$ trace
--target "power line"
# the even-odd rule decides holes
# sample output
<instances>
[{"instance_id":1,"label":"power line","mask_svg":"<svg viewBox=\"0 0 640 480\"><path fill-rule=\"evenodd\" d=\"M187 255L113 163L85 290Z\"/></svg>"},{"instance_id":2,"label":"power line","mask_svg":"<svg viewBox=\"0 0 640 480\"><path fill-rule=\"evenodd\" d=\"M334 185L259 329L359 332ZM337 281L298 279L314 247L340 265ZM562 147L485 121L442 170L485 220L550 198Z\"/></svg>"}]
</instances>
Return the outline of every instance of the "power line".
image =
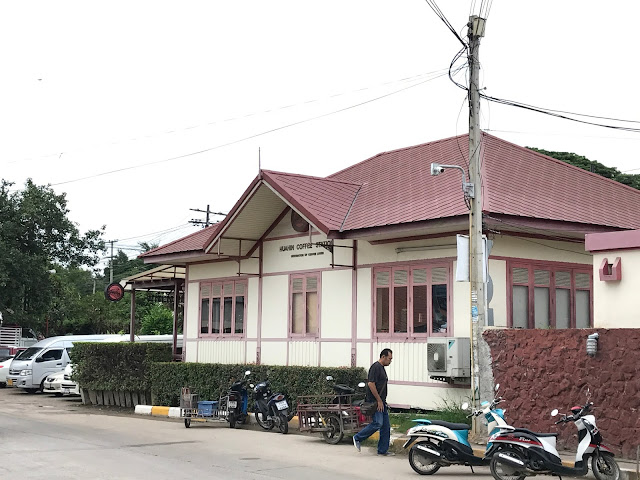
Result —
<instances>
[{"instance_id":1,"label":"power line","mask_svg":"<svg viewBox=\"0 0 640 480\"><path fill-rule=\"evenodd\" d=\"M189 222L184 224L182 224L175 227L171 227L168 229L163 230L141 235L125 238L124 237L121 241L131 240L144 237L153 235L165 233L169 233L186 227L190 226Z\"/></svg>"},{"instance_id":2,"label":"power line","mask_svg":"<svg viewBox=\"0 0 640 480\"><path fill-rule=\"evenodd\" d=\"M122 140L114 141L103 145L115 145L128 142L181 132L203 127L216 125L222 123L235 121L258 115L273 113L286 109L292 108L342 96L360 92L384 86L411 81L430 75L443 72L440 70L438 71L427 72L412 76L386 82L371 86L364 87L349 91L344 91L339 93L278 107L246 114L242 114L222 120L218 120L182 128L177 128L147 135L142 135ZM25 161L35 160L55 156L61 157L64 154L81 151L84 151L92 147L76 150L67 150L63 152L57 152L40 156L7 162L9 164Z\"/></svg>"},{"instance_id":3,"label":"power line","mask_svg":"<svg viewBox=\"0 0 640 480\"><path fill-rule=\"evenodd\" d=\"M312 117L278 127L222 144L190 153L151 162L121 168L96 174L65 181L49 184L52 186L57 186L95 178L116 173L172 161L189 157L212 151L239 143L271 133L329 116L362 106L393 95L421 85L448 74L445 72L411 85L377 97L346 107L323 114Z\"/></svg>"},{"instance_id":4,"label":"power line","mask_svg":"<svg viewBox=\"0 0 640 480\"><path fill-rule=\"evenodd\" d=\"M468 46L467 44L452 26L451 24L435 2L435 0L426 0L426 2L429 6L443 22L447 27L466 49Z\"/></svg>"}]
</instances>

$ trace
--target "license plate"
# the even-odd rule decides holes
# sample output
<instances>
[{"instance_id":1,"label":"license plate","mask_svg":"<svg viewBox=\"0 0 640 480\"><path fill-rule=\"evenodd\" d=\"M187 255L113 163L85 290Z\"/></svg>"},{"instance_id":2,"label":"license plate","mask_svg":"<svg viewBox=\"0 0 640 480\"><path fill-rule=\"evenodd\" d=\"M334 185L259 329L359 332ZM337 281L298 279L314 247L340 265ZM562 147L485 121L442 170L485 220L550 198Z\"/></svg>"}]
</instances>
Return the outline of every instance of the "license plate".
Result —
<instances>
[{"instance_id":1,"label":"license plate","mask_svg":"<svg viewBox=\"0 0 640 480\"><path fill-rule=\"evenodd\" d=\"M229 401L228 403L228 407L231 408L236 408L237 406L237 401Z\"/></svg>"},{"instance_id":2,"label":"license plate","mask_svg":"<svg viewBox=\"0 0 640 480\"><path fill-rule=\"evenodd\" d=\"M68 388L64 388L63 391L64 394L68 394L70 393L70 389Z\"/></svg>"},{"instance_id":3,"label":"license plate","mask_svg":"<svg viewBox=\"0 0 640 480\"><path fill-rule=\"evenodd\" d=\"M11 379L7 379L7 386L13 386L13 380Z\"/></svg>"},{"instance_id":4,"label":"license plate","mask_svg":"<svg viewBox=\"0 0 640 480\"><path fill-rule=\"evenodd\" d=\"M281 401L275 403L278 410L283 410L288 408L288 404L286 400Z\"/></svg>"}]
</instances>

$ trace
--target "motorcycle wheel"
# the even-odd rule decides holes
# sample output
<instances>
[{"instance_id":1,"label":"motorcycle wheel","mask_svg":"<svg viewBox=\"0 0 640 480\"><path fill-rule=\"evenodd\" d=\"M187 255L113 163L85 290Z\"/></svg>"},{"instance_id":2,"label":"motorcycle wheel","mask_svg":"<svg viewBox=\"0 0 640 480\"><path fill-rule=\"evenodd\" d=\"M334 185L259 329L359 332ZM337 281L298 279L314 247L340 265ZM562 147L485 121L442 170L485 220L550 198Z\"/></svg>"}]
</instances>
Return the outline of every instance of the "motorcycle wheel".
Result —
<instances>
[{"instance_id":1,"label":"motorcycle wheel","mask_svg":"<svg viewBox=\"0 0 640 480\"><path fill-rule=\"evenodd\" d=\"M191 423L191 419L189 418L185 418L184 420L185 428L190 428Z\"/></svg>"},{"instance_id":2,"label":"motorcycle wheel","mask_svg":"<svg viewBox=\"0 0 640 480\"><path fill-rule=\"evenodd\" d=\"M267 419L267 415L261 412L256 412L255 416L256 420L260 427L261 427L266 430L269 430L273 429L274 425L273 421L271 419Z\"/></svg>"},{"instance_id":3,"label":"motorcycle wheel","mask_svg":"<svg viewBox=\"0 0 640 480\"><path fill-rule=\"evenodd\" d=\"M287 416L281 413L278 414L279 422L279 426L278 424L279 431L283 434L287 434L288 432L288 421Z\"/></svg>"},{"instance_id":4,"label":"motorcycle wheel","mask_svg":"<svg viewBox=\"0 0 640 480\"><path fill-rule=\"evenodd\" d=\"M230 414L228 418L230 428L235 428L236 426L236 417L234 414Z\"/></svg>"},{"instance_id":5,"label":"motorcycle wheel","mask_svg":"<svg viewBox=\"0 0 640 480\"><path fill-rule=\"evenodd\" d=\"M330 430L322 432L325 441L329 444L334 445L340 443L344 436L341 425L340 420L336 415L329 415L324 419L326 426Z\"/></svg>"},{"instance_id":6,"label":"motorcycle wheel","mask_svg":"<svg viewBox=\"0 0 640 480\"><path fill-rule=\"evenodd\" d=\"M592 471L597 480L620 480L620 469L612 454L605 452L601 452L597 455L592 456L591 463Z\"/></svg>"},{"instance_id":7,"label":"motorcycle wheel","mask_svg":"<svg viewBox=\"0 0 640 480\"><path fill-rule=\"evenodd\" d=\"M503 463L499 461L498 453L510 456L523 462L526 460L521 453L513 449L505 448L493 454L490 465L490 470L495 480L523 480L526 476L514 467Z\"/></svg>"},{"instance_id":8,"label":"motorcycle wheel","mask_svg":"<svg viewBox=\"0 0 640 480\"><path fill-rule=\"evenodd\" d=\"M426 444L435 449L439 449L429 441L426 442L419 442L412 446L409 452L409 461L410 465L415 472L421 475L431 475L435 473L440 469L441 465L434 461L419 449L415 447L421 443Z\"/></svg>"}]
</instances>

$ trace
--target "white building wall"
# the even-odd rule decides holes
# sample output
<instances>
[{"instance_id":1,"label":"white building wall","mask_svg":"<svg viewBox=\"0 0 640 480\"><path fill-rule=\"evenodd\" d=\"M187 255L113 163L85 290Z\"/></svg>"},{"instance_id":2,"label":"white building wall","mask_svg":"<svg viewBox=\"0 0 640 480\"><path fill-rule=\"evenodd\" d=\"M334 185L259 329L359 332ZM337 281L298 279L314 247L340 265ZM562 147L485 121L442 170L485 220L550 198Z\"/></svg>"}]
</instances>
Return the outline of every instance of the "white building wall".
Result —
<instances>
[{"instance_id":1,"label":"white building wall","mask_svg":"<svg viewBox=\"0 0 640 480\"><path fill-rule=\"evenodd\" d=\"M197 361L201 363L239 364L245 363L245 342L232 340L200 340L197 352Z\"/></svg>"},{"instance_id":2,"label":"white building wall","mask_svg":"<svg viewBox=\"0 0 640 480\"><path fill-rule=\"evenodd\" d=\"M527 259L547 261L563 262L585 264L592 265L592 256L585 251L583 243L574 243L515 237L506 237L498 236L494 240L491 256L495 256L508 257L516 259Z\"/></svg>"},{"instance_id":3,"label":"white building wall","mask_svg":"<svg viewBox=\"0 0 640 480\"><path fill-rule=\"evenodd\" d=\"M258 310L259 283L259 279L255 277L250 277L248 280L248 285L246 329L245 332L247 338L257 338L258 334Z\"/></svg>"},{"instance_id":4,"label":"white building wall","mask_svg":"<svg viewBox=\"0 0 640 480\"><path fill-rule=\"evenodd\" d=\"M640 309L640 298L638 294L638 286L640 282L640 250L616 250L594 254L593 265L594 327L603 328L640 328L640 322L637 317ZM622 273L620 281L599 281L599 268L604 258L607 258L609 263L613 263L617 257L621 257L621 263Z\"/></svg>"},{"instance_id":5,"label":"white building wall","mask_svg":"<svg viewBox=\"0 0 640 480\"><path fill-rule=\"evenodd\" d=\"M357 271L357 339L368 339L372 338L372 308L373 304L372 299L372 268L359 268ZM359 352L357 357L360 357Z\"/></svg>"},{"instance_id":6,"label":"white building wall","mask_svg":"<svg viewBox=\"0 0 640 480\"><path fill-rule=\"evenodd\" d=\"M321 366L340 367L349 367L351 364L351 342L321 342Z\"/></svg>"},{"instance_id":7,"label":"white building wall","mask_svg":"<svg viewBox=\"0 0 640 480\"><path fill-rule=\"evenodd\" d=\"M322 273L321 294L321 317L320 321L321 325L321 338L337 338L350 339L352 335L352 270L339 270L337 271L325 271Z\"/></svg>"},{"instance_id":8,"label":"white building wall","mask_svg":"<svg viewBox=\"0 0 640 480\"><path fill-rule=\"evenodd\" d=\"M238 262L232 261L189 265L189 281L203 280L219 278L226 278L231 277L238 278L238 272L254 274L258 273L258 259L250 259L241 261L239 271Z\"/></svg>"},{"instance_id":9,"label":"white building wall","mask_svg":"<svg viewBox=\"0 0 640 480\"><path fill-rule=\"evenodd\" d=\"M200 298L199 300L199 286L197 282L192 283L190 282L185 285L186 291L186 305L185 318L184 322L186 326L186 335L185 340L196 339L198 338L199 328L199 318L198 320Z\"/></svg>"},{"instance_id":10,"label":"white building wall","mask_svg":"<svg viewBox=\"0 0 640 480\"><path fill-rule=\"evenodd\" d=\"M278 276L263 277L262 307L262 339L286 339L288 336L288 325L289 281L288 275L280 275ZM264 358L262 358L265 364Z\"/></svg>"},{"instance_id":11,"label":"white building wall","mask_svg":"<svg viewBox=\"0 0 640 480\"><path fill-rule=\"evenodd\" d=\"M358 242L358 265L367 265L391 262L408 262L417 260L434 259L446 257L456 257L456 236L447 237L423 240L405 241L401 242L372 245L369 242L363 241ZM397 252L396 249L401 247L428 247L428 249L422 250L415 250L403 252Z\"/></svg>"},{"instance_id":12,"label":"white building wall","mask_svg":"<svg viewBox=\"0 0 640 480\"><path fill-rule=\"evenodd\" d=\"M261 364L268 365L287 365L287 352L288 348L286 340L276 342L272 341L266 342L262 342L261 347Z\"/></svg>"},{"instance_id":13,"label":"white building wall","mask_svg":"<svg viewBox=\"0 0 640 480\"><path fill-rule=\"evenodd\" d=\"M317 341L294 341L289 343L288 350L289 348L289 354L288 359L289 365L304 366L319 366L319 346Z\"/></svg>"}]
</instances>

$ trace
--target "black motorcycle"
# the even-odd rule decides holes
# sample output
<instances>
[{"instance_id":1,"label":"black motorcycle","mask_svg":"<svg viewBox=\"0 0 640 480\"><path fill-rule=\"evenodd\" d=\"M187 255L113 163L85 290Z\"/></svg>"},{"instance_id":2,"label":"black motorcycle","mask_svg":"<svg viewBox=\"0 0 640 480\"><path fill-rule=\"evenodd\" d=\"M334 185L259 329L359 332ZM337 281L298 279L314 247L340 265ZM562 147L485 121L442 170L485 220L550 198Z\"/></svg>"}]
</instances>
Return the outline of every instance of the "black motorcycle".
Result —
<instances>
[{"instance_id":1,"label":"black motorcycle","mask_svg":"<svg viewBox=\"0 0 640 480\"><path fill-rule=\"evenodd\" d=\"M265 430L271 430L276 426L281 433L285 434L288 432L289 412L289 404L285 396L281 393L272 393L269 382L265 380L256 384L253 388L254 399L255 417L258 424Z\"/></svg>"},{"instance_id":2,"label":"black motorcycle","mask_svg":"<svg viewBox=\"0 0 640 480\"><path fill-rule=\"evenodd\" d=\"M357 395L355 389L347 385L334 383L332 386L335 395L333 398L331 403L335 404L350 405L348 404L359 406L364 402L364 397L357 399L353 396ZM363 381L357 385L360 390L359 394L363 394L366 385ZM329 382L333 382L334 378L331 376L327 376L326 379Z\"/></svg>"},{"instance_id":3,"label":"black motorcycle","mask_svg":"<svg viewBox=\"0 0 640 480\"><path fill-rule=\"evenodd\" d=\"M251 372L247 370L243 378L240 380L233 382L229 389L227 396L221 399L220 405L224 406L226 399L227 421L229 422L230 428L236 428L237 425L245 423L248 415L248 397L247 386L249 382L248 378Z\"/></svg>"}]
</instances>

